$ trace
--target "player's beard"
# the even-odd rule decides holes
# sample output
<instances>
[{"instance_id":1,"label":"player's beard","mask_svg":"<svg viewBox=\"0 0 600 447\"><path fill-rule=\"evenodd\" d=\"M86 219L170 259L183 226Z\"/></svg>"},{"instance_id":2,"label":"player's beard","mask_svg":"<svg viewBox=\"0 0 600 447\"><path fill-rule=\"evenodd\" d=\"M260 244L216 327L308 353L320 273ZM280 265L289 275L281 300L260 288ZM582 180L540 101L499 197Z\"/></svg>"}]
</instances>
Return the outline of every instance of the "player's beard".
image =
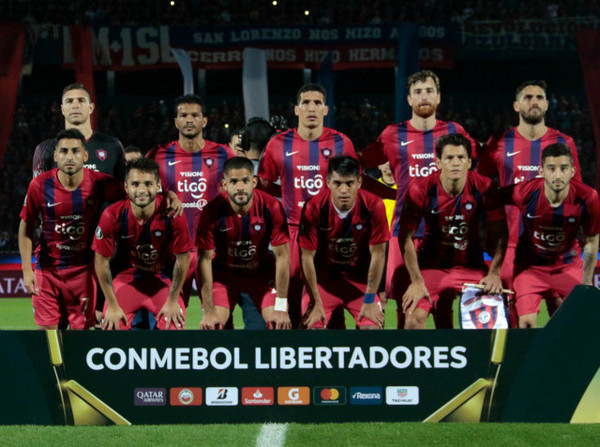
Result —
<instances>
[{"instance_id":1,"label":"player's beard","mask_svg":"<svg viewBox=\"0 0 600 447\"><path fill-rule=\"evenodd\" d=\"M544 121L545 114L539 108L540 112L539 115L533 115L530 113L523 111L519 112L522 119L526 124L531 125L535 125L539 124Z\"/></svg>"},{"instance_id":2,"label":"player's beard","mask_svg":"<svg viewBox=\"0 0 600 447\"><path fill-rule=\"evenodd\" d=\"M154 202L156 198L156 194L154 195L150 194L148 195L143 197L143 199L139 199L136 197L131 197L130 195L130 199L137 207L141 208L144 208L150 205Z\"/></svg>"},{"instance_id":3,"label":"player's beard","mask_svg":"<svg viewBox=\"0 0 600 447\"><path fill-rule=\"evenodd\" d=\"M237 193L232 196L230 196L231 199L237 206L242 207L246 206L251 200L252 198L252 194L246 193Z\"/></svg>"},{"instance_id":4,"label":"player's beard","mask_svg":"<svg viewBox=\"0 0 600 447\"><path fill-rule=\"evenodd\" d=\"M428 118L435 114L438 106L430 103L426 106L420 105L413 107L413 111L415 115L419 116L421 118Z\"/></svg>"}]
</instances>

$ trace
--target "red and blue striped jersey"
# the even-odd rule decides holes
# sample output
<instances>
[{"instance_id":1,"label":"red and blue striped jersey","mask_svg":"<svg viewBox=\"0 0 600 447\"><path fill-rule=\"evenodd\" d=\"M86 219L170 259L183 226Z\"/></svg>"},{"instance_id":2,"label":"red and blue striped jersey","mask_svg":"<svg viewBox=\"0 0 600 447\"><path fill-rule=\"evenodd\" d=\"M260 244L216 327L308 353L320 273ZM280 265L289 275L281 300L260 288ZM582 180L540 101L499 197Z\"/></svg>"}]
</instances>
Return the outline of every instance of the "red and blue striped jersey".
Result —
<instances>
[{"instance_id":1,"label":"red and blue striped jersey","mask_svg":"<svg viewBox=\"0 0 600 447\"><path fill-rule=\"evenodd\" d=\"M23 221L31 223L41 219L41 236L36 252L37 269L58 268L58 269L86 265L93 261L92 242L93 232L99 220L104 203L122 199L125 195L123 185L114 177L85 168L83 181L75 190L69 191L61 184L57 176L58 167L39 175L31 181L20 216Z\"/></svg>"},{"instance_id":2,"label":"red and blue striped jersey","mask_svg":"<svg viewBox=\"0 0 600 447\"><path fill-rule=\"evenodd\" d=\"M576 180L571 180L568 195L559 207L552 207L544 194L544 178L537 178L516 185L512 193L512 203L518 208L523 220L524 230L519 239L516 252L515 263L527 267L531 265L559 265L568 264L581 255L577 234L580 227L585 235L593 236L600 233L600 200L596 190Z\"/></svg>"},{"instance_id":3,"label":"red and blue striped jersey","mask_svg":"<svg viewBox=\"0 0 600 447\"><path fill-rule=\"evenodd\" d=\"M503 206L497 188L490 179L469 170L464 190L458 195L452 198L443 188L440 181L440 173L436 172L425 179L419 179L411 184L405 202L401 220L402 227L417 231L422 218L425 222L423 239L418 249L419 264L420 268L450 268L457 266L485 269L483 253L479 230L485 213L488 222L496 222L505 218Z\"/></svg>"},{"instance_id":4,"label":"red and blue striped jersey","mask_svg":"<svg viewBox=\"0 0 600 447\"><path fill-rule=\"evenodd\" d=\"M355 204L347 216L341 218L332 202L330 190L326 188L321 194L307 201L302 213L299 235L299 247L316 251L314 262L319 276L321 270L328 272L329 276L344 272L350 276L359 279L366 279L371 259L369 246L384 243L390 238L384 203L381 198L367 191L359 189Z\"/></svg>"},{"instance_id":5,"label":"red and blue striped jersey","mask_svg":"<svg viewBox=\"0 0 600 447\"><path fill-rule=\"evenodd\" d=\"M188 152L182 149L177 140L163 146L153 149L146 156L155 160L159 165L162 189L175 192L182 203L184 208L184 214L187 220L190 236L194 241L201 209L218 194L225 161L235 155L227 145L220 145L211 141L205 140L205 144L202 150L195 152Z\"/></svg>"},{"instance_id":6,"label":"red and blue striped jersey","mask_svg":"<svg viewBox=\"0 0 600 447\"><path fill-rule=\"evenodd\" d=\"M345 155L357 158L353 144L346 135L329 128L324 128L322 135L315 140L309 141L305 140L298 134L296 129L291 129L274 136L267 144L259 165L258 176L270 182L274 182L280 179L282 194L282 201L289 225L298 225L305 201L319 193L326 184L327 171L329 159L336 156Z\"/></svg>"},{"instance_id":7,"label":"red and blue striped jersey","mask_svg":"<svg viewBox=\"0 0 600 447\"><path fill-rule=\"evenodd\" d=\"M499 182L502 187L533 179L539 175L539 169L541 165L541 157L543 149L554 143L563 143L571 148L575 169L575 178L581 181L580 166L576 146L571 137L551 128L540 138L532 141L522 136L515 126L500 135L490 137L481 155L479 164L477 168L478 172L491 178L498 176ZM509 232L509 246L516 246L520 232L521 234L519 211L511 205L506 208Z\"/></svg>"},{"instance_id":8,"label":"red and blue striped jersey","mask_svg":"<svg viewBox=\"0 0 600 447\"><path fill-rule=\"evenodd\" d=\"M275 260L269 246L279 246L289 242L289 233L283 207L277 199L266 193L255 189L250 209L243 216L239 216L232 208L226 193L220 194L207 205L201 215L196 244L199 250L215 250L215 256L213 262L213 269L233 271L237 275L252 274L260 272L274 272Z\"/></svg>"},{"instance_id":9,"label":"red and blue striped jersey","mask_svg":"<svg viewBox=\"0 0 600 447\"><path fill-rule=\"evenodd\" d=\"M156 208L154 214L143 223L139 223L131 208L131 203L129 199L122 200L108 207L103 213L95 233L95 237L92 246L93 250L106 257L111 257L116 248L115 262L115 271L119 272L130 268L134 268L134 274L155 273L160 273L165 277L171 277L174 259L174 254L180 254L193 250L193 246L185 217L181 216L171 218L166 216L166 203L164 198L158 194L156 198Z\"/></svg>"},{"instance_id":10,"label":"red and blue striped jersey","mask_svg":"<svg viewBox=\"0 0 600 447\"><path fill-rule=\"evenodd\" d=\"M472 150L471 158L476 159L478 152L478 143L470 137L460 124L453 122L446 122L437 120L432 130L422 131L414 128L409 121L387 126L376 141L365 149L361 155L361 159L364 165L375 167L389 161L397 187L397 196L394 220L392 224L392 234L398 237L399 227L399 221L402 211L405 197L411 184L417 179L427 177L437 170L435 159L435 145L438 138L445 135L459 133L471 140Z\"/></svg>"}]
</instances>

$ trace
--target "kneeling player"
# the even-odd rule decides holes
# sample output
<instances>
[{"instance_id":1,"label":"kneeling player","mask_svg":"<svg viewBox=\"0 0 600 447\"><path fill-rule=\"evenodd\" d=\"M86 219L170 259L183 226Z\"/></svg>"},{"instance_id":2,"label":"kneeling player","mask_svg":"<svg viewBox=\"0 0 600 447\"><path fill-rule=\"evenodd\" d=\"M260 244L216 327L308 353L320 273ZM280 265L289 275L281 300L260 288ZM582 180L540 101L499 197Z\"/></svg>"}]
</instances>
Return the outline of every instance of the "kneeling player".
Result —
<instances>
[{"instance_id":1,"label":"kneeling player","mask_svg":"<svg viewBox=\"0 0 600 447\"><path fill-rule=\"evenodd\" d=\"M222 183L225 192L208 203L201 214L196 241L199 251L198 276L201 284L201 296L203 304L203 312L200 329L219 329L223 327L242 293L248 293L270 329L290 329L291 325L288 313L287 300L290 267L289 238L286 218L282 206L278 200L266 193L255 189L257 182L251 160L240 157L234 157L225 162Z\"/></svg>"},{"instance_id":2,"label":"kneeling player","mask_svg":"<svg viewBox=\"0 0 600 447\"><path fill-rule=\"evenodd\" d=\"M361 189L360 166L354 158L346 156L331 158L328 168L327 183L328 188L307 202L303 210L300 225L299 245L301 249L301 262L305 284L305 292L302 299L303 323L307 328L325 328L333 311L342 306L350 311L361 329L379 329L383 327L384 317L377 294L385 261L385 246L390 237L383 201L375 195Z\"/></svg>"},{"instance_id":3,"label":"kneeling player","mask_svg":"<svg viewBox=\"0 0 600 447\"><path fill-rule=\"evenodd\" d=\"M185 323L185 307L180 292L189 267L189 253L193 248L184 216L168 217L165 199L157 194L160 187L159 167L153 160L141 158L128 165L125 181L125 187L129 198L113 204L104 211L99 223L92 248L96 253L95 262L96 274L106 299L102 324L103 329L130 329L134 314L143 307L153 314L157 322L156 329L182 329ZM118 272L112 281L109 265L115 246L117 251L115 259L122 264L114 269Z\"/></svg>"},{"instance_id":4,"label":"kneeling player","mask_svg":"<svg viewBox=\"0 0 600 447\"><path fill-rule=\"evenodd\" d=\"M573 178L575 173L572 154L569 147L561 143L555 143L545 148L543 152L539 178L517 184L512 192L512 203L518 207L521 213L524 228L516 248L514 285L519 327L524 328L535 327L541 299L550 296L558 295L562 298L566 297L575 285L582 284L591 285L598 252L600 225L600 200L596 191ZM577 238L578 228L582 228L584 237L583 252L583 262Z\"/></svg>"},{"instance_id":5,"label":"kneeling player","mask_svg":"<svg viewBox=\"0 0 600 447\"><path fill-rule=\"evenodd\" d=\"M464 283L481 283L486 292L501 293L500 269L506 247L506 221L503 208L495 187L489 179L469 170L471 166L471 145L468 139L458 134L441 136L436 144L436 163L439 171L426 178L417 180L410 186L401 218L399 242L411 282L402 299L402 308L406 315L405 329L423 329L429 314L434 307L437 313L436 324L440 327L452 327L452 302ZM485 266L479 234L479 226L484 214L487 214L488 236L493 256L489 269ZM424 236L417 253L412 239L422 220L426 223Z\"/></svg>"}]
</instances>

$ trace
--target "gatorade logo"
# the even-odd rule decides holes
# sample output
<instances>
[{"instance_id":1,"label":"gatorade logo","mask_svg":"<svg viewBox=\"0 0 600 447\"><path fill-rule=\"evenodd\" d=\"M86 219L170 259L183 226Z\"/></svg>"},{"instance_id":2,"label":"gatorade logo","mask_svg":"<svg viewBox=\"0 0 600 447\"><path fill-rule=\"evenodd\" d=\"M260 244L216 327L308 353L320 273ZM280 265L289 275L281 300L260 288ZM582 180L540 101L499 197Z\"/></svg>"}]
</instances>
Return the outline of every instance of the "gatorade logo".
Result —
<instances>
[{"instance_id":1,"label":"gatorade logo","mask_svg":"<svg viewBox=\"0 0 600 447\"><path fill-rule=\"evenodd\" d=\"M313 400L315 405L345 405L347 402L347 395L345 387L333 386L327 387L315 387L313 390Z\"/></svg>"},{"instance_id":2,"label":"gatorade logo","mask_svg":"<svg viewBox=\"0 0 600 447\"><path fill-rule=\"evenodd\" d=\"M310 391L309 387L279 387L278 389L277 400L279 405L310 405Z\"/></svg>"}]
</instances>

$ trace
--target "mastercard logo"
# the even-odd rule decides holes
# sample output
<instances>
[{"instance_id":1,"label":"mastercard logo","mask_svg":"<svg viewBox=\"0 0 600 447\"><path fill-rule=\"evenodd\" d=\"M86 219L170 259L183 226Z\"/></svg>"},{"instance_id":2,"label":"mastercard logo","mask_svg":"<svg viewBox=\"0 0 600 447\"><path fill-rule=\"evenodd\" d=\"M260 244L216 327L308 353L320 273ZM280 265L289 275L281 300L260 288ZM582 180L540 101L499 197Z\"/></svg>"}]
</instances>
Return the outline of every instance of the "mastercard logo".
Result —
<instances>
[{"instance_id":1,"label":"mastercard logo","mask_svg":"<svg viewBox=\"0 0 600 447\"><path fill-rule=\"evenodd\" d=\"M338 389L334 388L326 388L321 390L320 395L323 400L335 400L339 399L340 395L340 393Z\"/></svg>"},{"instance_id":2,"label":"mastercard logo","mask_svg":"<svg viewBox=\"0 0 600 447\"><path fill-rule=\"evenodd\" d=\"M346 387L335 387L329 386L327 387L315 387L313 390L313 400L314 404L319 405L345 405L347 401L346 392Z\"/></svg>"}]
</instances>

